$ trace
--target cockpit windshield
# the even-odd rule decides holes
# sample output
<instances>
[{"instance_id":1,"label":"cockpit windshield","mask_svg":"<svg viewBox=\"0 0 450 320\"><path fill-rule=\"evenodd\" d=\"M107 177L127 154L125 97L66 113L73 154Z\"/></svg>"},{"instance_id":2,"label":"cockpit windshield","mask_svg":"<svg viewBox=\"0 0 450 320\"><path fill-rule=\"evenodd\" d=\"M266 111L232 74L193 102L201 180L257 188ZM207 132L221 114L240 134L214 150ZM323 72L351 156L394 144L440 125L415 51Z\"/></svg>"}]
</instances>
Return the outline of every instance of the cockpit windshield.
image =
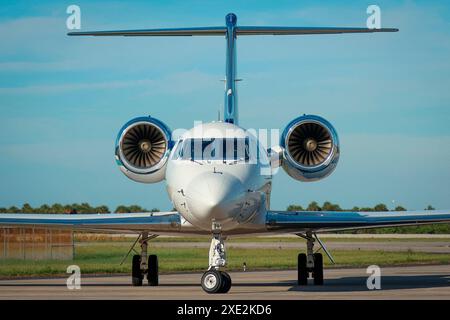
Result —
<instances>
[{"instance_id":1,"label":"cockpit windshield","mask_svg":"<svg viewBox=\"0 0 450 320\"><path fill-rule=\"evenodd\" d=\"M250 143L248 138L209 138L207 139L187 139L179 142L174 158L176 159L201 161L202 160L220 160L225 161L229 160L242 161L250 161Z\"/></svg>"}]
</instances>

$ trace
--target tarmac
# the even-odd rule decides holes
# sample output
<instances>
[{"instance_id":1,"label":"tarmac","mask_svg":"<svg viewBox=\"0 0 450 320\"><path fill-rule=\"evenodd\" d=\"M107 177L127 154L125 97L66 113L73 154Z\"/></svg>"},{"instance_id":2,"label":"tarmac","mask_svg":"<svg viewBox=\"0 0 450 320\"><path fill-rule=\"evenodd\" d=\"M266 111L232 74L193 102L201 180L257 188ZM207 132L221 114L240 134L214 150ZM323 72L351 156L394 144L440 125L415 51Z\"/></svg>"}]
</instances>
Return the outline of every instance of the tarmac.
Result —
<instances>
[{"instance_id":1,"label":"tarmac","mask_svg":"<svg viewBox=\"0 0 450 320\"><path fill-rule=\"evenodd\" d=\"M325 299L378 299L392 300L417 299L440 299L450 300L450 265L428 265L421 266L381 267L381 290L369 290L367 286L368 275L365 268L333 268L325 270L325 284L321 286L314 286L311 281L307 286L297 286L296 281L296 270L231 272L233 286L228 294L205 294L200 285L201 273L167 274L160 275L160 285L156 287L145 286L132 288L130 276L81 276L81 289L67 289L66 278L0 280L0 299L103 299L142 299L155 300L159 299L178 300L212 299L251 300L284 299L316 300Z\"/></svg>"}]
</instances>

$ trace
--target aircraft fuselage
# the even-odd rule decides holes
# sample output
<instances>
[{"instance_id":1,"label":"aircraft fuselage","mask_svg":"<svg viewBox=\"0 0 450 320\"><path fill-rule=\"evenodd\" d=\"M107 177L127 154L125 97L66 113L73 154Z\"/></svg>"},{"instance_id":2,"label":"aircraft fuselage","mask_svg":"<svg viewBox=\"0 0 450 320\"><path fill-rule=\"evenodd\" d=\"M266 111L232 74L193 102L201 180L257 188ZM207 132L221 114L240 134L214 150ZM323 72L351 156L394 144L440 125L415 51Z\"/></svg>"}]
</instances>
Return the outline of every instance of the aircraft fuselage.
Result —
<instances>
[{"instance_id":1,"label":"aircraft fuselage","mask_svg":"<svg viewBox=\"0 0 450 320\"><path fill-rule=\"evenodd\" d=\"M194 226L204 230L211 230L212 223L219 223L221 228L225 231L234 229L254 219L257 214L264 212L269 200L271 187L271 175L267 152L253 135L234 124L222 122L213 122L196 127L183 134L177 141L166 166L166 180L168 194L178 212ZM241 141L242 153L237 146Z\"/></svg>"}]
</instances>

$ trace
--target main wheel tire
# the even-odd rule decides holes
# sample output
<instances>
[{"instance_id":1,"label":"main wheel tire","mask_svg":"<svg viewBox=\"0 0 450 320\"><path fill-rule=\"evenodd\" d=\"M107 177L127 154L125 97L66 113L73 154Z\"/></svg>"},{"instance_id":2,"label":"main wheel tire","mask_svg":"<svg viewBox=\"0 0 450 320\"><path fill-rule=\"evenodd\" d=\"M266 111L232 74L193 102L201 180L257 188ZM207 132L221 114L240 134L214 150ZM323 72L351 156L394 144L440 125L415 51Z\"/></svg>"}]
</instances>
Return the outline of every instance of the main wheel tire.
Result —
<instances>
[{"instance_id":1,"label":"main wheel tire","mask_svg":"<svg viewBox=\"0 0 450 320\"><path fill-rule=\"evenodd\" d=\"M143 274L140 268L141 259L140 255L134 255L132 259L132 285L135 286L142 286L143 280Z\"/></svg>"},{"instance_id":2,"label":"main wheel tire","mask_svg":"<svg viewBox=\"0 0 450 320\"><path fill-rule=\"evenodd\" d=\"M314 256L314 267L313 272L314 284L317 285L323 285L324 281L323 276L323 257L321 253L315 253Z\"/></svg>"},{"instance_id":3,"label":"main wheel tire","mask_svg":"<svg viewBox=\"0 0 450 320\"><path fill-rule=\"evenodd\" d=\"M307 258L306 254L302 253L301 252L298 256L298 285L307 285L308 276L307 263Z\"/></svg>"},{"instance_id":4,"label":"main wheel tire","mask_svg":"<svg viewBox=\"0 0 450 320\"><path fill-rule=\"evenodd\" d=\"M149 286L158 286L159 282L159 278L158 261L157 255L150 255L148 258L148 268L147 277Z\"/></svg>"},{"instance_id":5,"label":"main wheel tire","mask_svg":"<svg viewBox=\"0 0 450 320\"><path fill-rule=\"evenodd\" d=\"M220 293L227 293L230 289L232 285L232 281L230 276L229 274L225 272L221 272L222 278L222 286L220 290Z\"/></svg>"},{"instance_id":6,"label":"main wheel tire","mask_svg":"<svg viewBox=\"0 0 450 320\"><path fill-rule=\"evenodd\" d=\"M202 277L201 282L202 289L206 292L211 294L214 293L219 293L222 288L223 279L222 275L219 271L215 270L208 270L208 271L204 273Z\"/></svg>"}]
</instances>

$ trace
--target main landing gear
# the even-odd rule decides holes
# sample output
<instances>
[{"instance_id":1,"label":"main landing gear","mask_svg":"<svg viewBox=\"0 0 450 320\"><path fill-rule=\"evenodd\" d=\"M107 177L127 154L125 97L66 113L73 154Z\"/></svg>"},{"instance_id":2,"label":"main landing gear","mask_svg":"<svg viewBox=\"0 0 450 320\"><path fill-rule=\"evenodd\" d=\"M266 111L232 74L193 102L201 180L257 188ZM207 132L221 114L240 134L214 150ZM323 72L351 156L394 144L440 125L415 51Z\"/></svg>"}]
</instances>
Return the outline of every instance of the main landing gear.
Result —
<instances>
[{"instance_id":1,"label":"main landing gear","mask_svg":"<svg viewBox=\"0 0 450 320\"><path fill-rule=\"evenodd\" d=\"M318 252L314 253L314 242L317 240L324 251L330 259L333 264L334 260L324 245L315 233L309 231L304 234L296 234L303 238L307 241L307 254L301 253L298 256L298 285L308 285L308 278L311 276L313 279L315 285L323 285L324 281L323 274L323 258L322 254Z\"/></svg>"},{"instance_id":2,"label":"main landing gear","mask_svg":"<svg viewBox=\"0 0 450 320\"><path fill-rule=\"evenodd\" d=\"M213 222L213 236L211 243L209 254L209 266L208 270L204 273L201 279L201 285L204 291L211 294L216 293L226 293L230 290L232 283L231 278L228 273L218 270L226 265L226 255L224 242L221 233L220 225Z\"/></svg>"},{"instance_id":3,"label":"main landing gear","mask_svg":"<svg viewBox=\"0 0 450 320\"><path fill-rule=\"evenodd\" d=\"M159 282L158 261L157 255L151 255L147 256L148 241L156 236L149 237L148 232L142 233L140 242L141 246L141 255L137 254L133 256L132 263L132 286L142 286L144 277L147 274L148 286L157 286Z\"/></svg>"}]
</instances>

